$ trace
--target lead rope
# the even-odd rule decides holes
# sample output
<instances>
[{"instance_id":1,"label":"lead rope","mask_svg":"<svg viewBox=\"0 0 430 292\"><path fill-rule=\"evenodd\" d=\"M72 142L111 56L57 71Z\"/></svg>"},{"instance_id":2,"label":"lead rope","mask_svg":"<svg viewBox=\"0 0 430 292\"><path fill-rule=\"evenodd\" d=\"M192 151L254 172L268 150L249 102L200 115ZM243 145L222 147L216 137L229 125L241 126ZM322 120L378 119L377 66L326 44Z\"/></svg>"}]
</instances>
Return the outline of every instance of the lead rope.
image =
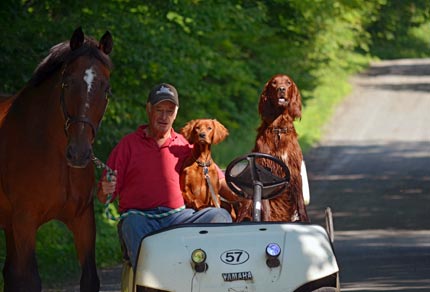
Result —
<instances>
[{"instance_id":1,"label":"lead rope","mask_svg":"<svg viewBox=\"0 0 430 292\"><path fill-rule=\"evenodd\" d=\"M129 210L123 213L119 217L115 217L111 212L109 206L111 202L113 194L109 193L107 197L106 201L104 205L104 212L107 219L114 221L118 221L131 214L135 214L145 216L149 218L163 218L181 211L185 209L185 205L182 206L175 209L170 210L170 211L158 214L152 214L137 210ZM104 163L98 158L93 155L91 158L97 168L105 169L107 173L106 172L107 181L111 181L112 176L114 175L114 171L108 166Z\"/></svg>"},{"instance_id":2,"label":"lead rope","mask_svg":"<svg viewBox=\"0 0 430 292\"><path fill-rule=\"evenodd\" d=\"M215 206L215 207L220 208L220 205L216 196L215 192L211 183L209 174L209 170L208 165L209 167L211 163L210 161L207 163L203 163L197 160L196 162L197 162L199 166L203 167L203 173L205 177L207 184L208 185L212 200Z\"/></svg>"}]
</instances>

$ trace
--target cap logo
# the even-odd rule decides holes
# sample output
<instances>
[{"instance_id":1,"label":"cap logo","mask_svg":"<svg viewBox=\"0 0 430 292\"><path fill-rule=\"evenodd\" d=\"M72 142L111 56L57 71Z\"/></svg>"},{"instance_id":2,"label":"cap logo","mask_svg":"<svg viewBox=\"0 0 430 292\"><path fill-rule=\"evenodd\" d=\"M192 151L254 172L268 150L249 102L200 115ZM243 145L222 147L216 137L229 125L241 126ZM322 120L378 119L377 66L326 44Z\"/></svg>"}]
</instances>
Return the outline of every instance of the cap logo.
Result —
<instances>
[{"instance_id":1,"label":"cap logo","mask_svg":"<svg viewBox=\"0 0 430 292\"><path fill-rule=\"evenodd\" d=\"M158 91L156 91L157 96L159 94L166 93L172 96L174 96L174 93L170 91L171 90L167 87L163 86L162 85Z\"/></svg>"}]
</instances>

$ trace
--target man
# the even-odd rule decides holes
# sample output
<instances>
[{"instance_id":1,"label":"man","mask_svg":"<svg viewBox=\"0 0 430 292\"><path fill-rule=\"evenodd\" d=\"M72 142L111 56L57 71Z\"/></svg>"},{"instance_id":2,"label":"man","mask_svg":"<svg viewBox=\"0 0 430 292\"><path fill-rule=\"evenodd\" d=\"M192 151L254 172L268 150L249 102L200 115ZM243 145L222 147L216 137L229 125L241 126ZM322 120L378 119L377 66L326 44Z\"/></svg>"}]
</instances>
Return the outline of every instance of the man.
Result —
<instances>
[{"instance_id":1,"label":"man","mask_svg":"<svg viewBox=\"0 0 430 292\"><path fill-rule=\"evenodd\" d=\"M131 263L135 268L141 239L147 234L158 229L176 224L187 223L227 223L232 222L231 215L223 208L208 208L198 211L185 208L180 185L180 173L183 161L190 155L192 147L183 136L175 132L172 126L177 114L179 106L178 92L173 85L163 83L154 87L149 94L146 107L149 123L138 127L136 131L123 137L108 158L107 165L115 170L115 174L108 180L105 174L101 181L101 186L97 195L102 204L106 202L108 194L113 194L112 200L119 196L119 209L122 218L119 227L119 232L126 247ZM227 189L223 173L219 170L223 191Z\"/></svg>"}]
</instances>

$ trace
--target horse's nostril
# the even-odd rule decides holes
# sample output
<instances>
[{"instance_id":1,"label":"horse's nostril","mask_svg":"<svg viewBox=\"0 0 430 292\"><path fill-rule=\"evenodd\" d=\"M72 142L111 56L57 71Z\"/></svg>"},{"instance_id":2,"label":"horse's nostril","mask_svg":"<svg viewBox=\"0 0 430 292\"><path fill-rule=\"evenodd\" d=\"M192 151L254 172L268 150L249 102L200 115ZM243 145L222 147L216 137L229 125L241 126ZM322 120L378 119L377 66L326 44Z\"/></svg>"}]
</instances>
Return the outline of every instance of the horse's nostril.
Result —
<instances>
[{"instance_id":1,"label":"horse's nostril","mask_svg":"<svg viewBox=\"0 0 430 292\"><path fill-rule=\"evenodd\" d=\"M66 159L68 162L69 166L78 168L85 167L88 163L90 161L92 152L91 149L88 149L80 151L79 152L75 145L73 147L72 145L67 148L66 153Z\"/></svg>"}]
</instances>

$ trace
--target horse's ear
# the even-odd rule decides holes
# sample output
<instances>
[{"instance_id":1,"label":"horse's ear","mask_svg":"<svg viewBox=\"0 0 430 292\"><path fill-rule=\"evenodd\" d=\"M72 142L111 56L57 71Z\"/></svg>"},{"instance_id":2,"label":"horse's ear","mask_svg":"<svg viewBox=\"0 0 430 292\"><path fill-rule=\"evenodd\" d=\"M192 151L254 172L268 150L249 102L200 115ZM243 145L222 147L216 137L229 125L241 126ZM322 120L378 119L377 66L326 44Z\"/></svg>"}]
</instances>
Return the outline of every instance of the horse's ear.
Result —
<instances>
[{"instance_id":1,"label":"horse's ear","mask_svg":"<svg viewBox=\"0 0 430 292\"><path fill-rule=\"evenodd\" d=\"M78 27L74 32L70 41L70 47L72 51L77 49L81 47L84 42L84 34L81 27Z\"/></svg>"},{"instance_id":2,"label":"horse's ear","mask_svg":"<svg viewBox=\"0 0 430 292\"><path fill-rule=\"evenodd\" d=\"M106 31L105 33L100 40L99 45L99 49L103 51L104 53L108 55L112 50L113 46L113 42L112 37L109 31Z\"/></svg>"}]
</instances>

